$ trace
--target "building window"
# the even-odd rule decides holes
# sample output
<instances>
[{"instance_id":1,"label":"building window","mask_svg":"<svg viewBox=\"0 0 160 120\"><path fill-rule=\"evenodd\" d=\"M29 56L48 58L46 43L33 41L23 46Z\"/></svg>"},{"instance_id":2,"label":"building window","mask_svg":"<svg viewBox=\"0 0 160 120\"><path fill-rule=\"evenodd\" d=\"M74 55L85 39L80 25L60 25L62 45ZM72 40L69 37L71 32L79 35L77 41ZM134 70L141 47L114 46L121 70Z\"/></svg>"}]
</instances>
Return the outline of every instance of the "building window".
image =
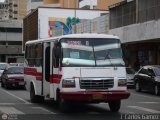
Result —
<instances>
[{"instance_id":1,"label":"building window","mask_svg":"<svg viewBox=\"0 0 160 120\"><path fill-rule=\"evenodd\" d=\"M17 7L19 5L15 4L14 3L14 7Z\"/></svg>"},{"instance_id":2,"label":"building window","mask_svg":"<svg viewBox=\"0 0 160 120\"><path fill-rule=\"evenodd\" d=\"M18 12L16 11L14 11L14 14L18 14Z\"/></svg>"}]
</instances>

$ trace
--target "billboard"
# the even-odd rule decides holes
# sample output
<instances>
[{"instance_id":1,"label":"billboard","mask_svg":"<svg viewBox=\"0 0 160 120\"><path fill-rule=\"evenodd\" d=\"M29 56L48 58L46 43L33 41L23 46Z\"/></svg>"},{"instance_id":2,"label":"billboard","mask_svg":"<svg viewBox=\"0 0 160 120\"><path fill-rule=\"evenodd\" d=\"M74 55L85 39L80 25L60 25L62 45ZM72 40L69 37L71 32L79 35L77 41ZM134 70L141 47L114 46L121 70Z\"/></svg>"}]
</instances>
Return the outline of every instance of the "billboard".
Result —
<instances>
[{"instance_id":1,"label":"billboard","mask_svg":"<svg viewBox=\"0 0 160 120\"><path fill-rule=\"evenodd\" d=\"M94 10L90 10L74 9L50 8L45 8L41 7L39 8L38 9L38 31L39 29L38 35L40 39L45 38L62 35L70 34L74 33L74 28L76 24L86 21L91 20L95 18L100 17L102 13L103 14L108 13L108 11Z\"/></svg>"}]
</instances>

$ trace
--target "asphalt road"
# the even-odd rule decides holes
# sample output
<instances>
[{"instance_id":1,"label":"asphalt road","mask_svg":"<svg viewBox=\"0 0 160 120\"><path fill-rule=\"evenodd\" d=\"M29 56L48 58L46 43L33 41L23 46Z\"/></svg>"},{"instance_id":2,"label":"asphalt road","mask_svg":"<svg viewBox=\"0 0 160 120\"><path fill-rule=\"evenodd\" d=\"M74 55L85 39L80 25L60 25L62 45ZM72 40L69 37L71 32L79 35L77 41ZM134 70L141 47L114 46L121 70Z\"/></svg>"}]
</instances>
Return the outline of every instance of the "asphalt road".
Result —
<instances>
[{"instance_id":1,"label":"asphalt road","mask_svg":"<svg viewBox=\"0 0 160 120\"><path fill-rule=\"evenodd\" d=\"M8 117L8 119L17 120L70 120L160 120L160 96L156 96L150 93L144 92L138 93L133 89L129 89L131 95L129 99L125 100L122 101L121 108L119 112L115 113L110 112L109 108L107 103L96 104L82 105L76 105L72 106L68 113L61 113L58 107L53 101L49 100L47 100L43 103L36 104L30 103L29 96L29 92L26 91L21 89L12 89L8 90L0 87L0 119L4 119Z\"/></svg>"}]
</instances>

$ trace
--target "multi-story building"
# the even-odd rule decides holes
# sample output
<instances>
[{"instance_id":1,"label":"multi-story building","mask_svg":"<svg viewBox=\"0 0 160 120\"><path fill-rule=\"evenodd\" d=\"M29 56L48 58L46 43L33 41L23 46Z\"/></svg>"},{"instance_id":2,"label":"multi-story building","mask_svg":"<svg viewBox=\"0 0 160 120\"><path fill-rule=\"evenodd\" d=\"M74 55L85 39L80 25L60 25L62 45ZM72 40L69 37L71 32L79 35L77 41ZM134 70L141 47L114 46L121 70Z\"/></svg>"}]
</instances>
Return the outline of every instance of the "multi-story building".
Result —
<instances>
[{"instance_id":1,"label":"multi-story building","mask_svg":"<svg viewBox=\"0 0 160 120\"><path fill-rule=\"evenodd\" d=\"M23 62L22 45L22 22L17 20L4 20L2 21L1 19L0 24L0 62Z\"/></svg>"},{"instance_id":2,"label":"multi-story building","mask_svg":"<svg viewBox=\"0 0 160 120\"><path fill-rule=\"evenodd\" d=\"M84 2L85 4L85 0L43 0L44 4L59 4L62 6L60 7L67 8L79 8L80 2ZM81 6L86 9L86 8L91 9L91 8L93 9L97 9L108 10L108 7L113 4L123 1L125 0L97 0L97 5L95 5L91 4L91 7L89 7L90 3L89 6L88 4L85 6ZM90 1L91 2L94 0L90 0ZM88 1L89 1L89 0L86 0Z\"/></svg>"},{"instance_id":3,"label":"multi-story building","mask_svg":"<svg viewBox=\"0 0 160 120\"><path fill-rule=\"evenodd\" d=\"M22 20L27 13L26 8L27 8L26 6L27 0L4 0L6 1L0 4L3 4L2 12L0 14L2 13L3 14L0 21L0 49L1 47L0 54L0 62L23 62L22 45Z\"/></svg>"},{"instance_id":4,"label":"multi-story building","mask_svg":"<svg viewBox=\"0 0 160 120\"><path fill-rule=\"evenodd\" d=\"M160 64L160 33L159 35L160 27L160 16L159 12L160 8L160 0L126 0L126 1L110 6L110 33L118 35L121 39L124 47L124 51L125 55L124 56L127 63L134 67L137 67L135 66L136 64L134 63L138 63L142 66L146 64Z\"/></svg>"},{"instance_id":5,"label":"multi-story building","mask_svg":"<svg viewBox=\"0 0 160 120\"><path fill-rule=\"evenodd\" d=\"M110 5L121 2L121 1L125 1L123 0L97 0L97 7L95 8L99 9L108 10Z\"/></svg>"},{"instance_id":6,"label":"multi-story building","mask_svg":"<svg viewBox=\"0 0 160 120\"><path fill-rule=\"evenodd\" d=\"M26 8L27 4L27 0L6 0L6 3L8 3L9 8L8 6L9 14L9 19L21 19L25 16L27 15L27 6Z\"/></svg>"},{"instance_id":7,"label":"multi-story building","mask_svg":"<svg viewBox=\"0 0 160 120\"><path fill-rule=\"evenodd\" d=\"M43 5L43 0L27 0L27 14L34 10L35 9L39 6Z\"/></svg>"},{"instance_id":8,"label":"multi-story building","mask_svg":"<svg viewBox=\"0 0 160 120\"><path fill-rule=\"evenodd\" d=\"M4 19L2 20L7 19L8 21L8 19L12 20L11 19L17 20L15 19L23 19L23 17L27 15L27 0L5 0L5 2L0 2L0 19Z\"/></svg>"},{"instance_id":9,"label":"multi-story building","mask_svg":"<svg viewBox=\"0 0 160 120\"><path fill-rule=\"evenodd\" d=\"M4 20L9 18L8 5L8 3L4 2L0 2L0 20Z\"/></svg>"},{"instance_id":10,"label":"multi-story building","mask_svg":"<svg viewBox=\"0 0 160 120\"><path fill-rule=\"evenodd\" d=\"M60 7L63 8L78 8L79 6L79 2L82 0L43 0L44 5L49 4L60 4Z\"/></svg>"}]
</instances>

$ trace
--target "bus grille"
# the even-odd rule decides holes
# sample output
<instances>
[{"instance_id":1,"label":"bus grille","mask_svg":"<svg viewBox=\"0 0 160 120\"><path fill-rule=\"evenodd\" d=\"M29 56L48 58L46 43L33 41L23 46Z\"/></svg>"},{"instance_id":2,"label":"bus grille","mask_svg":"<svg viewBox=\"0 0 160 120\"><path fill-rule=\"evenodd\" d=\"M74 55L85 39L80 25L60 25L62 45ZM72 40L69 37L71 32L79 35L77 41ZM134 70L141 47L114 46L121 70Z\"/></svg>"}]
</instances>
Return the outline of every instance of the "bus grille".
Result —
<instances>
[{"instance_id":1,"label":"bus grille","mask_svg":"<svg viewBox=\"0 0 160 120\"><path fill-rule=\"evenodd\" d=\"M105 89L112 88L114 84L114 80L112 79L106 79L104 80L80 80L80 88L83 89Z\"/></svg>"}]
</instances>

